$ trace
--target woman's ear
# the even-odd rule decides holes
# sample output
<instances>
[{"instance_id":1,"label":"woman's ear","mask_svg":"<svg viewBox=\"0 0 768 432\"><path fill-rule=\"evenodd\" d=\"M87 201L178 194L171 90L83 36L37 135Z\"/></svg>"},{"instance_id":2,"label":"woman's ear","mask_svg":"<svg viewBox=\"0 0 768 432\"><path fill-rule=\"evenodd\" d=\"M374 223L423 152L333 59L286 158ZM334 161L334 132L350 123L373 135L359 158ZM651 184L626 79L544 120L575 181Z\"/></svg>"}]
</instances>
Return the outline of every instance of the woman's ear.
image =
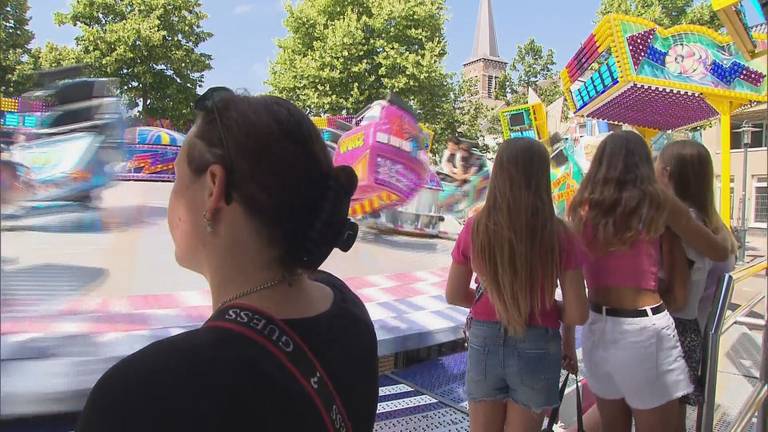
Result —
<instances>
[{"instance_id":1,"label":"woman's ear","mask_svg":"<svg viewBox=\"0 0 768 432\"><path fill-rule=\"evenodd\" d=\"M210 213L217 209L228 205L226 198L227 192L227 185L228 181L226 172L222 166L218 164L212 164L207 170L205 175L206 189L206 208Z\"/></svg>"}]
</instances>

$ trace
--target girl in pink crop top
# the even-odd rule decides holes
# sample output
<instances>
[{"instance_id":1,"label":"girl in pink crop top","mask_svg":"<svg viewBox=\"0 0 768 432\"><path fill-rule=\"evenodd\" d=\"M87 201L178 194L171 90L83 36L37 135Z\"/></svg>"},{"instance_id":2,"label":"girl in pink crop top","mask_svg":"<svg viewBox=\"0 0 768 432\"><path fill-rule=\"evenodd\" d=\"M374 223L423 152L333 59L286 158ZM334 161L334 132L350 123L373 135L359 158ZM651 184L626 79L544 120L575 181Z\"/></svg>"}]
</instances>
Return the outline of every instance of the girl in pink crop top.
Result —
<instances>
[{"instance_id":1,"label":"girl in pink crop top","mask_svg":"<svg viewBox=\"0 0 768 432\"><path fill-rule=\"evenodd\" d=\"M475 415L486 422L488 430L503 430L505 423L515 424L524 430L540 430L544 410L559 404L558 383L563 362L571 372L577 368L572 325L561 338L560 321L573 325L583 323L587 316L586 294L584 289L578 240L556 216L552 205L549 175L549 155L545 146L531 138L505 140L496 156L486 202L480 213L469 219L457 239L446 289L448 303L471 308L466 386L470 407L470 423L475 424ZM558 278L563 290L563 306L561 311L553 297ZM475 300L475 290L470 287L473 273L478 273L476 280L484 289L479 299Z\"/></svg>"},{"instance_id":2,"label":"girl in pink crop top","mask_svg":"<svg viewBox=\"0 0 768 432\"><path fill-rule=\"evenodd\" d=\"M673 321L658 293L658 280L661 263L660 236L668 226L695 249L715 260L727 257L728 246L691 217L687 207L658 184L648 144L640 135L631 131L612 132L601 142L593 158L590 168L568 210L569 219L580 233L587 249L584 267L592 307L589 320L582 332L583 355L586 377L596 398L602 421L602 430L624 430L633 423L631 416L642 412L642 419L635 418L636 425L644 424L644 430L657 430L670 424L678 409L678 398L693 390Z\"/></svg>"},{"instance_id":3,"label":"girl in pink crop top","mask_svg":"<svg viewBox=\"0 0 768 432\"><path fill-rule=\"evenodd\" d=\"M610 250L603 253L587 250L583 268L586 284L591 289L600 289L610 287L631 287L646 290L656 291L660 265L660 242L658 237L648 238L641 237L637 239L626 248ZM594 240L589 224L585 224L584 231L585 244L589 244Z\"/></svg>"}]
</instances>

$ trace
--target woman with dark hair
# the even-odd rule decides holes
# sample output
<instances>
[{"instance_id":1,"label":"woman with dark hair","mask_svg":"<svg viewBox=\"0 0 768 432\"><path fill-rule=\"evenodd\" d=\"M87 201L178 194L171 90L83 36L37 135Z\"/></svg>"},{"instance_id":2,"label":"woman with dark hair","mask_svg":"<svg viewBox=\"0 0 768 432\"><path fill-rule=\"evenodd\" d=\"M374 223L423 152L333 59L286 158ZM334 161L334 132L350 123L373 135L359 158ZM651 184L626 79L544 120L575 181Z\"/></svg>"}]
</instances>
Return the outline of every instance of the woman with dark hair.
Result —
<instances>
[{"instance_id":1,"label":"woman with dark hair","mask_svg":"<svg viewBox=\"0 0 768 432\"><path fill-rule=\"evenodd\" d=\"M339 278L316 270L335 247L348 251L356 235L356 226L347 219L349 202L358 180L350 167L333 167L318 130L304 113L288 101L273 96L239 96L224 88L213 88L201 97L195 105L198 115L176 163L177 178L169 201L168 220L178 264L204 276L210 285L214 312L203 327L153 343L116 364L95 384L80 419L78 431L218 431L246 429L264 431L371 431L374 423L377 400L377 343L372 323L363 304Z\"/></svg>"}]
</instances>

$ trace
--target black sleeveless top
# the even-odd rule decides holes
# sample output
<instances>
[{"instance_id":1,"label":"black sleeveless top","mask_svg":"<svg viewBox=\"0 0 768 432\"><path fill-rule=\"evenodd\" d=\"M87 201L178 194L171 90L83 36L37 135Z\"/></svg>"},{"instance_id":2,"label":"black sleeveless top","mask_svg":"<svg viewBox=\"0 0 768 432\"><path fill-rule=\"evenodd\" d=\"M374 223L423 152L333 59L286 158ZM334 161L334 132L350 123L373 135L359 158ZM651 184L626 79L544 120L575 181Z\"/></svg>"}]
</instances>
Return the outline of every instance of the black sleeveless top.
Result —
<instances>
[{"instance_id":1,"label":"black sleeveless top","mask_svg":"<svg viewBox=\"0 0 768 432\"><path fill-rule=\"evenodd\" d=\"M92 390L80 418L77 430L81 432L104 431L156 431L171 432L245 430L272 431L323 431L325 427L317 408L301 385L269 351L247 337L227 329L203 327L156 342L123 359L105 373ZM323 367L345 406L353 431L372 431L375 419L378 396L377 340L372 323L363 303L341 280L325 272L318 272L313 279L330 287L334 293L334 300L327 311L313 317L283 321L299 335Z\"/></svg>"}]
</instances>

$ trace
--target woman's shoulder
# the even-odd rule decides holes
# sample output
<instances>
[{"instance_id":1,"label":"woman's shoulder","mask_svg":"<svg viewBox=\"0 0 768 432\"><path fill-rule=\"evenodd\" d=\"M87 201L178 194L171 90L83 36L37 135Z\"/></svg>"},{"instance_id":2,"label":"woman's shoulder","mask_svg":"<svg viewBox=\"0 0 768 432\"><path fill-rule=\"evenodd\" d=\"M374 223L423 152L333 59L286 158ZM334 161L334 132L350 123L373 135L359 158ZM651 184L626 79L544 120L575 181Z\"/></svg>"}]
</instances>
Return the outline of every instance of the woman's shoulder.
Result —
<instances>
[{"instance_id":1,"label":"woman's shoulder","mask_svg":"<svg viewBox=\"0 0 768 432\"><path fill-rule=\"evenodd\" d=\"M200 330L194 330L157 341L139 350L117 362L104 373L91 390L80 418L79 430L85 431L96 430L104 430L105 425L112 425L115 418L141 407L151 412L154 405L147 405L147 401L158 399L161 393L177 385L182 386L185 380L181 376L175 379L173 375L179 373L179 365L189 366L188 348L197 336ZM130 420L138 424L147 412Z\"/></svg>"},{"instance_id":2,"label":"woman's shoulder","mask_svg":"<svg viewBox=\"0 0 768 432\"><path fill-rule=\"evenodd\" d=\"M195 351L205 349L200 340L208 335L200 329L196 329L171 336L152 343L120 360L103 375L100 381L118 383L140 379L148 379L155 375L167 376L182 360L189 365L188 359Z\"/></svg>"},{"instance_id":3,"label":"woman's shoulder","mask_svg":"<svg viewBox=\"0 0 768 432\"><path fill-rule=\"evenodd\" d=\"M345 315L358 321L366 323L370 328L373 333L373 326L366 307L360 299L349 287L343 280L328 272L320 270L316 270L311 276L311 279L329 287L334 293L334 300L329 311L332 315Z\"/></svg>"}]
</instances>

